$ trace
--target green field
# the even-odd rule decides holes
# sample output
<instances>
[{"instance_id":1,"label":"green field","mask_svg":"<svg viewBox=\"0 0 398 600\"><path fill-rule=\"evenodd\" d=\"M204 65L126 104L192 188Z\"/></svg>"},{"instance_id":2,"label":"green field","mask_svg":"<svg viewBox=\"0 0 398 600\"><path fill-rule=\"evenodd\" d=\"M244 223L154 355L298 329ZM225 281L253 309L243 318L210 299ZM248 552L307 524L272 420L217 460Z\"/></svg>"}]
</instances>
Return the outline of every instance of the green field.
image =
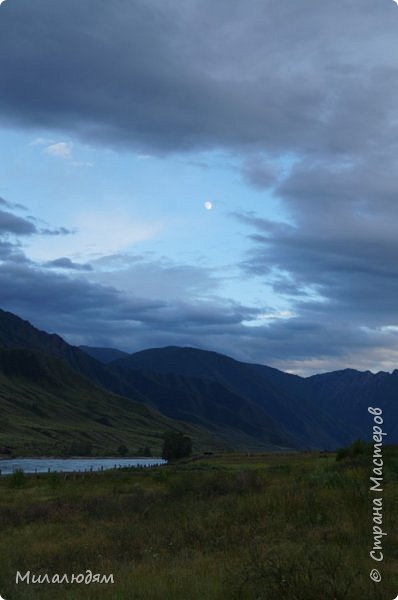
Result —
<instances>
[{"instance_id":1,"label":"green field","mask_svg":"<svg viewBox=\"0 0 398 600\"><path fill-rule=\"evenodd\" d=\"M336 462L334 454L215 455L150 470L122 470L84 474L14 475L0 478L0 592L6 600L49 599L237 600L241 599L260 600L392 600L398 594L398 449L386 448L383 500L384 560L378 564L368 556L373 543L368 458ZM114 574L115 584L15 584L15 572L54 575L85 573L87 569L103 575ZM373 584L368 573L374 568L379 568L383 578L380 584Z\"/></svg>"}]
</instances>

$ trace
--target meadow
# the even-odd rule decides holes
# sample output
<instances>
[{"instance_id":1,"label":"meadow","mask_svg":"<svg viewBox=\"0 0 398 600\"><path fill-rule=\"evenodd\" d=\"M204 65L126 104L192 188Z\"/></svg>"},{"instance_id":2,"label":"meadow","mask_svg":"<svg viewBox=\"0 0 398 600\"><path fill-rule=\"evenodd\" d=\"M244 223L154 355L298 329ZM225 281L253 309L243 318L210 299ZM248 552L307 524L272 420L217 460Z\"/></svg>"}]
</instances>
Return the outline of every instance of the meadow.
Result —
<instances>
[{"instance_id":1,"label":"meadow","mask_svg":"<svg viewBox=\"0 0 398 600\"><path fill-rule=\"evenodd\" d=\"M383 499L384 560L378 564L368 556L373 543L371 506L372 494L369 490L370 459L366 456L338 461L334 453L266 454L228 454L203 456L164 467L141 470L120 470L97 473L26 475L19 473L0 479L0 594L7 600L78 600L82 599L145 600L338 600L392 600L398 594L398 449L386 447ZM104 575L114 574L114 583L15 584L16 572L38 574L79 574L87 571ZM377 584L370 581L369 572L378 567L383 580Z\"/></svg>"}]
</instances>

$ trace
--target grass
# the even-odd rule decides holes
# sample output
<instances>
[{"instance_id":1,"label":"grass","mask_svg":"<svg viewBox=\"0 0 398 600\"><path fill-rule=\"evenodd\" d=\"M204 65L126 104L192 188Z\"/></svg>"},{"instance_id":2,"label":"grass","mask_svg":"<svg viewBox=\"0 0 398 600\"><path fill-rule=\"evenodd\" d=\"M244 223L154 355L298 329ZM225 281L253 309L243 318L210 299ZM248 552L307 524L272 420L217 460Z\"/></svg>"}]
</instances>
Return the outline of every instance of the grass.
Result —
<instances>
[{"instance_id":1,"label":"grass","mask_svg":"<svg viewBox=\"0 0 398 600\"><path fill-rule=\"evenodd\" d=\"M333 454L321 455L316 453L281 455L214 455L169 466L147 470L58 475L13 476L0 478L0 593L8 600L52 599L233 600L382 600L395 597L398 591L397 478L398 453L390 449L388 454L383 500L383 530L388 532L383 541L384 562L377 564L368 556L371 545L371 494L369 490L369 465L366 459L336 462ZM86 569L103 574L114 574L115 584L15 585L15 571L36 573L84 573ZM373 584L368 576L371 568L378 568L384 577L380 584Z\"/></svg>"},{"instance_id":2,"label":"grass","mask_svg":"<svg viewBox=\"0 0 398 600\"><path fill-rule=\"evenodd\" d=\"M65 365L53 363L62 370L58 383L42 381L37 382L27 378L8 377L0 372L0 454L4 446L10 448L14 456L67 456L74 455L113 456L118 454L118 448L122 445L126 446L130 455L138 454L140 448L149 447L153 455L160 455L164 432L168 430L179 430L191 437L196 451L219 449L226 446L207 431L189 424L171 420L141 403L118 396L96 387L91 383L74 372Z\"/></svg>"}]
</instances>

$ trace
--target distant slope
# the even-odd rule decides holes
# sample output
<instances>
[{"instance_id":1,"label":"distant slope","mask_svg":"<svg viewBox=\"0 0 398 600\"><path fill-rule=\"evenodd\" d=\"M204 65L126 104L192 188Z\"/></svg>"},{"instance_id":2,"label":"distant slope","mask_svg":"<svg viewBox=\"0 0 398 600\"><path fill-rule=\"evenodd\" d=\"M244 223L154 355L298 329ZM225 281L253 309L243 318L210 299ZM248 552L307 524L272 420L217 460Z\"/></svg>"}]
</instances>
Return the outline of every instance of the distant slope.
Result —
<instances>
[{"instance_id":1,"label":"distant slope","mask_svg":"<svg viewBox=\"0 0 398 600\"><path fill-rule=\"evenodd\" d=\"M169 418L179 419L194 426L206 427L212 435L223 441L224 445L235 449L249 448L256 449L290 448L298 446L296 439L289 436L282 427L276 428L269 417L261 410L219 386L209 393L209 387L199 380L191 381L177 377L165 377L160 381L156 374L150 373L126 371L102 364L78 348L67 344L61 337L38 330L29 323L10 313L0 310L0 344L8 348L36 348L50 357L67 361L72 368L98 385L112 392L150 405ZM237 403L241 405L239 411L235 412ZM232 408L227 405L231 401Z\"/></svg>"},{"instance_id":2,"label":"distant slope","mask_svg":"<svg viewBox=\"0 0 398 600\"><path fill-rule=\"evenodd\" d=\"M115 360L127 357L129 356L129 354L120 350L113 348L106 348L87 346L81 345L83 346L79 346L79 349L102 363L107 364Z\"/></svg>"},{"instance_id":3,"label":"distant slope","mask_svg":"<svg viewBox=\"0 0 398 600\"><path fill-rule=\"evenodd\" d=\"M348 424L355 424L363 438L369 438L372 432L373 418L368 411L369 406L383 409L384 429L388 434L384 443L398 443L398 370L394 370L393 373L381 372L374 374L369 371L361 372L351 369L344 370L312 376L306 380L309 395L324 411L329 413L333 412L339 414Z\"/></svg>"},{"instance_id":4,"label":"distant slope","mask_svg":"<svg viewBox=\"0 0 398 600\"><path fill-rule=\"evenodd\" d=\"M168 419L144 404L117 396L97 387L71 369L64 361L53 359L35 350L24 349L0 350L0 447L10 447L14 454L27 455L63 455L91 449L95 455L114 455L121 444L126 445L132 455L140 448L150 447L154 453L160 454L163 432L170 429L182 431L193 438L195 449L218 449L223 446L215 437L200 429Z\"/></svg>"},{"instance_id":5,"label":"distant slope","mask_svg":"<svg viewBox=\"0 0 398 600\"><path fill-rule=\"evenodd\" d=\"M141 394L149 399L152 406L169 417L200 425L213 432L226 441L230 448L239 448L271 450L278 448L294 448L300 446L295 437L290 435L283 426L274 422L263 408L244 397L240 396L217 382L204 379L173 374L156 373L133 369L119 365L113 365L114 370L127 381L131 381Z\"/></svg>"},{"instance_id":6,"label":"distant slope","mask_svg":"<svg viewBox=\"0 0 398 600\"><path fill-rule=\"evenodd\" d=\"M254 422L260 423L267 419L273 430L279 433L282 440L296 447L307 448L315 447L333 448L351 438L351 430L345 426L343 421L327 413L315 402L310 398L305 385L305 380L265 366L243 363L218 353L189 348L167 347L142 351L111 363L110 367L127 377L129 372L133 376L135 370L143 370L148 373L162 374L164 379L172 375L199 378L222 388L225 395L229 393L239 397L242 403L250 404ZM162 410L161 403L156 403L157 409Z\"/></svg>"},{"instance_id":7,"label":"distant slope","mask_svg":"<svg viewBox=\"0 0 398 600\"><path fill-rule=\"evenodd\" d=\"M36 328L26 321L9 312L0 310L0 347L8 349L25 348L38 349L50 357L61 359L67 362L74 370L90 379L95 383L118 394L127 396L143 401L146 399L139 397L139 393L113 373L104 365L78 348L69 344L56 334L49 334Z\"/></svg>"},{"instance_id":8,"label":"distant slope","mask_svg":"<svg viewBox=\"0 0 398 600\"><path fill-rule=\"evenodd\" d=\"M189 426L196 426L206 430L231 449L325 448L331 449L350 443L358 436L368 440L371 435L371 421L367 412L367 405L382 406L389 424L389 442L398 442L398 373L362 373L351 369L305 378L291 375L267 366L243 363L218 353L188 348L171 347L152 349L129 355L110 349L95 348L94 352L105 361L116 355L118 359L104 364L80 349L68 344L59 336L40 331L27 322L10 313L0 310L0 347L8 349L37 349L50 360L57 359L67 362L74 371L102 388L101 393L121 396L146 404L171 419L177 419ZM26 377L26 373L13 373L13 383L16 401L24 393L25 402L28 396L18 385L19 378ZM43 386L43 380L35 383L34 378L38 368L33 361L29 384Z\"/></svg>"}]
</instances>

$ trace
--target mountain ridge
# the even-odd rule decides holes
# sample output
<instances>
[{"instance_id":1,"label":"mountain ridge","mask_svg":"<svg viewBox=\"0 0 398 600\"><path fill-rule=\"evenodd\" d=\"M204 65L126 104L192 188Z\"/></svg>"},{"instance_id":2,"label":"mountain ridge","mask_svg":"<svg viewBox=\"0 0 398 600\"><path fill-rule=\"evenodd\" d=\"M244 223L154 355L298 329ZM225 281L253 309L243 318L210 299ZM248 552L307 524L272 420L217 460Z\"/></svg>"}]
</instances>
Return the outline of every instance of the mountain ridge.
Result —
<instances>
[{"instance_id":1,"label":"mountain ridge","mask_svg":"<svg viewBox=\"0 0 398 600\"><path fill-rule=\"evenodd\" d=\"M304 378L265 365L243 362L216 352L187 347L170 346L144 350L130 354L110 348L73 347L56 334L49 334L34 327L14 314L0 310L0 345L10 349L22 347L39 350L51 359L55 358L65 361L72 369L103 390L146 405L168 418L203 428L229 447L253 449L331 449L350 443L357 437L370 438L371 430L367 410L367 404L378 402L391 425L389 441L398 441L397 416L398 371L374 374L369 371L362 372L349 368ZM89 354L100 356L106 364Z\"/></svg>"}]
</instances>

